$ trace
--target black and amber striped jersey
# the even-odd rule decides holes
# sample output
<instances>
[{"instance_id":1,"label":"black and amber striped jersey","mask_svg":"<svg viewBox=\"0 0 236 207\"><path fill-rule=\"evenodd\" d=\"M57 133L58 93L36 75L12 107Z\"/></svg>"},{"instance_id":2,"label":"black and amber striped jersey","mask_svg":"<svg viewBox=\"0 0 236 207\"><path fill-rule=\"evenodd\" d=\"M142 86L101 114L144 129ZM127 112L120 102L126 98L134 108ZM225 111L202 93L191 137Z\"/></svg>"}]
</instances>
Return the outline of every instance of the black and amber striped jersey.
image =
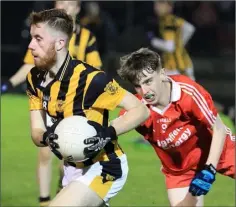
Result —
<instances>
[{"instance_id":1,"label":"black and amber striped jersey","mask_svg":"<svg viewBox=\"0 0 236 207\"><path fill-rule=\"evenodd\" d=\"M76 31L73 34L69 43L69 51L71 56L75 59L77 59L85 62L97 68L101 68L102 64L102 62L97 48L96 37L87 29L83 27L79 26L78 26ZM24 58L24 63L27 64L34 64L34 60L32 55L30 49L28 49Z\"/></svg>"},{"instance_id":2,"label":"black and amber striped jersey","mask_svg":"<svg viewBox=\"0 0 236 207\"><path fill-rule=\"evenodd\" d=\"M27 89L26 91L29 97L29 106L30 110L45 110L49 116L55 118L55 119L68 117L74 115L86 116L88 119L99 123L104 126L108 126L108 111L116 108L120 103L126 94L126 90L121 87L114 79L108 77L106 73L87 64L81 61L72 59L68 52L66 59L53 80L45 87L42 86L47 73L35 67L31 69L27 76ZM101 153L97 157L93 159L93 162L98 161L105 161L109 160L109 154L115 154L118 156L122 155L123 153L116 140L108 144ZM92 161L86 161L87 165Z\"/></svg>"},{"instance_id":3,"label":"black and amber striped jersey","mask_svg":"<svg viewBox=\"0 0 236 207\"><path fill-rule=\"evenodd\" d=\"M174 41L175 46L175 50L172 52L162 52L162 59L164 68L166 68L170 70L178 70L183 73L186 69L194 67L192 66L192 62L190 58L190 57L185 48L182 39L182 27L185 21L185 20L174 15L168 15L159 19L158 26L158 27L155 31L157 36L166 41L170 40Z\"/></svg>"}]
</instances>

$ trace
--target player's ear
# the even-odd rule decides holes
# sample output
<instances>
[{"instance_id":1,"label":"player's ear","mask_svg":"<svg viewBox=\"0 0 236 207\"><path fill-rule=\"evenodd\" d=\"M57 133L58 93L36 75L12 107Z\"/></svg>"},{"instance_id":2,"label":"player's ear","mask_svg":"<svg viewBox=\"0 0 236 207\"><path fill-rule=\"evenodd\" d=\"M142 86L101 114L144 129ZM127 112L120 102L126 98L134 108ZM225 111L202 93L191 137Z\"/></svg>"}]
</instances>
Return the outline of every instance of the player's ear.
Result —
<instances>
[{"instance_id":1,"label":"player's ear","mask_svg":"<svg viewBox=\"0 0 236 207\"><path fill-rule=\"evenodd\" d=\"M160 77L162 82L163 80L163 82L167 80L168 80L166 75L165 70L166 69L162 68L160 70Z\"/></svg>"},{"instance_id":2,"label":"player's ear","mask_svg":"<svg viewBox=\"0 0 236 207\"><path fill-rule=\"evenodd\" d=\"M65 48L65 40L63 39L58 39L56 42L55 47L56 51L60 51L64 46Z\"/></svg>"}]
</instances>

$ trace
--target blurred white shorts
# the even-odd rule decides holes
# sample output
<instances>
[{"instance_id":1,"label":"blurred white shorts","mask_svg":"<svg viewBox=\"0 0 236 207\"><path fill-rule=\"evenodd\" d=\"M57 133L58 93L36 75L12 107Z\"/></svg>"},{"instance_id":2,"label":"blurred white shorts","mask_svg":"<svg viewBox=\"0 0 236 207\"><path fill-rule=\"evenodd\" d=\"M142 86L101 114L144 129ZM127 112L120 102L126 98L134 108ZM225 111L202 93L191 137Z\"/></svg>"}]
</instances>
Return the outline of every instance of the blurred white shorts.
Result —
<instances>
[{"instance_id":1,"label":"blurred white shorts","mask_svg":"<svg viewBox=\"0 0 236 207\"><path fill-rule=\"evenodd\" d=\"M72 166L67 165L66 167L64 164L64 177L62 183L65 188L70 182L75 181L79 181L83 183L89 187L101 197L107 205L110 199L116 195L123 187L127 179L128 173L128 167L127 158L125 154L124 154L119 157L115 157L109 161L103 161L97 162L91 166L80 169Z\"/></svg>"}]
</instances>

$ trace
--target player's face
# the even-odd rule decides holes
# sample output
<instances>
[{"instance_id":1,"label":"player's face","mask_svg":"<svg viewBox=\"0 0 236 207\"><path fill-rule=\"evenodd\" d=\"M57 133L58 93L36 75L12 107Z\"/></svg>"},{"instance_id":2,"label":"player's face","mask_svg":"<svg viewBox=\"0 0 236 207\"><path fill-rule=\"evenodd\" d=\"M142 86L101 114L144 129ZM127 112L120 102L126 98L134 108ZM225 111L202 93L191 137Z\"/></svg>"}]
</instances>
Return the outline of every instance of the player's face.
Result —
<instances>
[{"instance_id":1,"label":"player's face","mask_svg":"<svg viewBox=\"0 0 236 207\"><path fill-rule=\"evenodd\" d=\"M163 16L171 12L172 11L171 7L172 9L171 5L170 5L166 2L160 2L156 1L155 3L154 1L154 11L157 16Z\"/></svg>"},{"instance_id":2,"label":"player's face","mask_svg":"<svg viewBox=\"0 0 236 207\"><path fill-rule=\"evenodd\" d=\"M141 77L137 84L136 82L134 85L136 92L140 95L146 100L148 104L153 105L157 105L163 93L163 80L165 79L164 70L158 71L159 72L154 71L151 73L146 72L148 71L143 70Z\"/></svg>"},{"instance_id":3,"label":"player's face","mask_svg":"<svg viewBox=\"0 0 236 207\"><path fill-rule=\"evenodd\" d=\"M73 19L75 19L77 14L80 12L80 7L78 6L78 2L76 1L56 1L55 4L55 8L60 9L65 9L68 15L71 15Z\"/></svg>"},{"instance_id":4,"label":"player's face","mask_svg":"<svg viewBox=\"0 0 236 207\"><path fill-rule=\"evenodd\" d=\"M50 34L50 30L46 24L40 23L36 25L32 25L31 28L30 32L32 37L32 39L28 47L31 51L32 54L34 58L34 63L37 68L44 70L49 70L56 62L55 37L51 36Z\"/></svg>"}]
</instances>

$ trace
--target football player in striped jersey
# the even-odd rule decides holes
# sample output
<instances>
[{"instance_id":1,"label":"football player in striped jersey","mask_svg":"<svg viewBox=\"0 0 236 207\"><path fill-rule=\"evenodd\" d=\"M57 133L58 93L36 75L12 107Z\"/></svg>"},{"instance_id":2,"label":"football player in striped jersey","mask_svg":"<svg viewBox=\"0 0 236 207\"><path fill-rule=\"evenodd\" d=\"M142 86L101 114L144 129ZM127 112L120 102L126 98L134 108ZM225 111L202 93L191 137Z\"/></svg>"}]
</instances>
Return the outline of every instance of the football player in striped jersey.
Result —
<instances>
[{"instance_id":1,"label":"football player in striped jersey","mask_svg":"<svg viewBox=\"0 0 236 207\"><path fill-rule=\"evenodd\" d=\"M147 105L150 110L151 116L143 124L135 129L143 135L145 139L149 141L162 163L162 171L165 177L166 187L168 192L168 196L171 206L203 206L203 195L207 194L215 180L215 176L217 172L223 175L235 178L235 136L222 122L213 103L211 95L200 85L188 77L183 75L166 75L164 69L161 64L160 56L155 52L146 48L141 49L121 58L121 66L118 72L121 78L127 80L133 84L140 100ZM125 114L122 110L120 114Z\"/></svg>"},{"instance_id":2,"label":"football player in striped jersey","mask_svg":"<svg viewBox=\"0 0 236 207\"><path fill-rule=\"evenodd\" d=\"M55 1L55 8L60 9L66 10L67 14L71 15L73 19L73 33L69 43L69 49L70 55L74 58L85 62L97 68L101 68L102 66L100 55L97 49L97 44L96 37L87 29L76 23L76 18L80 11L80 1ZM52 154L49 148L47 147L45 148L40 148L38 156L37 175L39 186L39 198L40 206L48 206L50 199L50 193L52 158ZM22 83L26 80L26 76L30 69L34 67L34 57L32 54L30 49L28 49L24 58L24 63L16 73L7 81L2 83L1 88L1 93L6 93L12 89L16 87ZM58 191L62 188L61 184L63 175L63 170L64 169L60 169L60 173L59 184L57 191ZM47 126L50 126L52 124L51 119L48 115L47 117ZM61 168L64 166L61 164Z\"/></svg>"}]
</instances>

